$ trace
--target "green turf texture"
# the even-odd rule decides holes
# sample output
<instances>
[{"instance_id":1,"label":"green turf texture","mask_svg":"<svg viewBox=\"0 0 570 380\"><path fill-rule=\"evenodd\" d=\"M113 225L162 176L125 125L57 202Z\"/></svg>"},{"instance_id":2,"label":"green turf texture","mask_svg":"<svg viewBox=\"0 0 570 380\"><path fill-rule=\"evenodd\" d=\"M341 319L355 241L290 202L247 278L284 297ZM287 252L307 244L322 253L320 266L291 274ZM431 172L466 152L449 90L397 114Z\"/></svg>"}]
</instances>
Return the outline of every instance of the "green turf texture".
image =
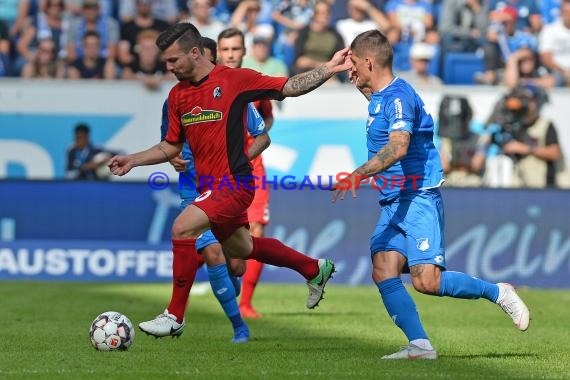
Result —
<instances>
[{"instance_id":1,"label":"green turf texture","mask_svg":"<svg viewBox=\"0 0 570 380\"><path fill-rule=\"evenodd\" d=\"M386 361L379 358L393 352L406 343L404 335L391 322L373 285L360 287L328 286L325 298L316 310L305 309L306 287L301 285L259 284L254 303L265 318L249 321L252 338L249 343L240 345L231 344L232 329L211 292L191 297L186 330L180 339L150 337L137 330L133 346L126 352L98 352L91 347L88 337L89 324L101 311L114 310L126 314L135 324L153 317L162 311L170 297L169 284L109 284L0 282L0 379L334 379L570 379L570 291L522 289L518 292L531 308L532 322L528 332L519 332L499 307L485 300L460 300L425 296L411 290L427 332L441 357L436 361Z\"/></svg>"}]
</instances>

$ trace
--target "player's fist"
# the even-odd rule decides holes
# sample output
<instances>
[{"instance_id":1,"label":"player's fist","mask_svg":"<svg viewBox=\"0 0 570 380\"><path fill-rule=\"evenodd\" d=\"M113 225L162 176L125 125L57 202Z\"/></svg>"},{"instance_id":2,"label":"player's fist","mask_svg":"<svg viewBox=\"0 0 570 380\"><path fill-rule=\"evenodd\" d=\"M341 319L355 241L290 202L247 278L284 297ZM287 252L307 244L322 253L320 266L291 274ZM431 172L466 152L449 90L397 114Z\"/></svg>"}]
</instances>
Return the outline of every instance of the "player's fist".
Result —
<instances>
[{"instance_id":1,"label":"player's fist","mask_svg":"<svg viewBox=\"0 0 570 380\"><path fill-rule=\"evenodd\" d=\"M113 175L122 176L128 173L134 166L134 162L130 156L115 156L110 159L108 166Z\"/></svg>"},{"instance_id":2,"label":"player's fist","mask_svg":"<svg viewBox=\"0 0 570 380\"><path fill-rule=\"evenodd\" d=\"M189 160L184 160L179 156L177 156L169 161L169 162L174 168L177 172L184 172L186 169L187 165L189 162Z\"/></svg>"}]
</instances>

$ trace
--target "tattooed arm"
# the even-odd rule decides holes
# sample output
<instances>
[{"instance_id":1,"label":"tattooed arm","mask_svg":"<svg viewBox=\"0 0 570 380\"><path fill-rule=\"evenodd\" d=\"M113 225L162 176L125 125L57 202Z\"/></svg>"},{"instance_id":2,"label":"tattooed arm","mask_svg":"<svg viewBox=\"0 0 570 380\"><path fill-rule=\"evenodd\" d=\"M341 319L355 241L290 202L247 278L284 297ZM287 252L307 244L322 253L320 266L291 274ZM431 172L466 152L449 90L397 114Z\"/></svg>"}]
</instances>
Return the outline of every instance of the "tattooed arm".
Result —
<instances>
[{"instance_id":1,"label":"tattooed arm","mask_svg":"<svg viewBox=\"0 0 570 380\"><path fill-rule=\"evenodd\" d=\"M388 143L373 157L368 161L354 171L355 174L367 178L377 173L384 171L406 156L410 140L410 133L403 131L390 133Z\"/></svg>"},{"instance_id":2,"label":"tattooed arm","mask_svg":"<svg viewBox=\"0 0 570 380\"><path fill-rule=\"evenodd\" d=\"M307 72L298 74L290 78L285 84L282 91L282 95L285 97L296 97L307 93L315 89L324 83L335 74L349 69L352 65L349 57L348 48L345 48L335 53L331 60L325 64L317 67Z\"/></svg>"},{"instance_id":3,"label":"tattooed arm","mask_svg":"<svg viewBox=\"0 0 570 380\"><path fill-rule=\"evenodd\" d=\"M350 191L353 198L356 198L356 192L362 180L384 171L405 157L407 153L410 141L410 133L404 131L390 132L388 143L373 157L354 171L347 177L339 181L337 185L332 200L334 204L340 194L340 200L344 200L347 192Z\"/></svg>"},{"instance_id":4,"label":"tattooed arm","mask_svg":"<svg viewBox=\"0 0 570 380\"><path fill-rule=\"evenodd\" d=\"M271 141L269 136L266 132L254 137L254 141L249 148L248 152L248 156L249 160L252 160L258 156L266 149L270 146Z\"/></svg>"}]
</instances>

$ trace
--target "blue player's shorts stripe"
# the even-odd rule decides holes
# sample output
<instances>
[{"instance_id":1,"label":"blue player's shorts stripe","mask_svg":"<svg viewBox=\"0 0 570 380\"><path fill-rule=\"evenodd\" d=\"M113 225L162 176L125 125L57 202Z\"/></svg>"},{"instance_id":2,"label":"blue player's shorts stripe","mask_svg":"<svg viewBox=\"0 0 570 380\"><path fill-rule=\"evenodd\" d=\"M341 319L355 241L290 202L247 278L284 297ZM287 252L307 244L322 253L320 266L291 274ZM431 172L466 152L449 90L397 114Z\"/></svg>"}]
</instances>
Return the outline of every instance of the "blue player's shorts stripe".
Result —
<instances>
[{"instance_id":1,"label":"blue player's shorts stripe","mask_svg":"<svg viewBox=\"0 0 570 380\"><path fill-rule=\"evenodd\" d=\"M437 265L445 268L444 239L444 216L442 199L439 189L430 189L404 193L392 202L381 207L381 213L370 241L371 255L384 251L397 251L407 258L408 267L427 263Z\"/></svg>"}]
</instances>

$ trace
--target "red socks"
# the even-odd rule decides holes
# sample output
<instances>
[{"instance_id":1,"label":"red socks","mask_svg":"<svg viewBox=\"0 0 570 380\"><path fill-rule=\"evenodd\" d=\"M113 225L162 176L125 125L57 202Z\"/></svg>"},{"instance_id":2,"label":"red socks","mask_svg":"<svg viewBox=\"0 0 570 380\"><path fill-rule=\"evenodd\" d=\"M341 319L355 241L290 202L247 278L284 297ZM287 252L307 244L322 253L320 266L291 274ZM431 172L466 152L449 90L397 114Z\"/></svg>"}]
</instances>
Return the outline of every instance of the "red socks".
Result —
<instances>
[{"instance_id":1,"label":"red socks","mask_svg":"<svg viewBox=\"0 0 570 380\"><path fill-rule=\"evenodd\" d=\"M247 260L246 264L247 266L246 271L243 277L242 288L242 292L240 300L240 305L244 305L251 306L251 300L256 286L259 280L264 264L258 261L254 260Z\"/></svg>"},{"instance_id":2,"label":"red socks","mask_svg":"<svg viewBox=\"0 0 570 380\"><path fill-rule=\"evenodd\" d=\"M251 254L246 259L253 259L263 263L281 267L286 267L295 270L308 280L312 279L319 274L318 260L314 259L299 252L285 245L278 240L273 238L259 237L252 237L253 241L253 249ZM247 262L249 267L250 261Z\"/></svg>"},{"instance_id":3,"label":"red socks","mask_svg":"<svg viewBox=\"0 0 570 380\"><path fill-rule=\"evenodd\" d=\"M189 297L189 293L195 278L199 266L203 263L203 259L196 253L196 239L178 240L173 240L173 281L172 296L167 309L169 313L176 316L178 323L181 323L184 317Z\"/></svg>"}]
</instances>

